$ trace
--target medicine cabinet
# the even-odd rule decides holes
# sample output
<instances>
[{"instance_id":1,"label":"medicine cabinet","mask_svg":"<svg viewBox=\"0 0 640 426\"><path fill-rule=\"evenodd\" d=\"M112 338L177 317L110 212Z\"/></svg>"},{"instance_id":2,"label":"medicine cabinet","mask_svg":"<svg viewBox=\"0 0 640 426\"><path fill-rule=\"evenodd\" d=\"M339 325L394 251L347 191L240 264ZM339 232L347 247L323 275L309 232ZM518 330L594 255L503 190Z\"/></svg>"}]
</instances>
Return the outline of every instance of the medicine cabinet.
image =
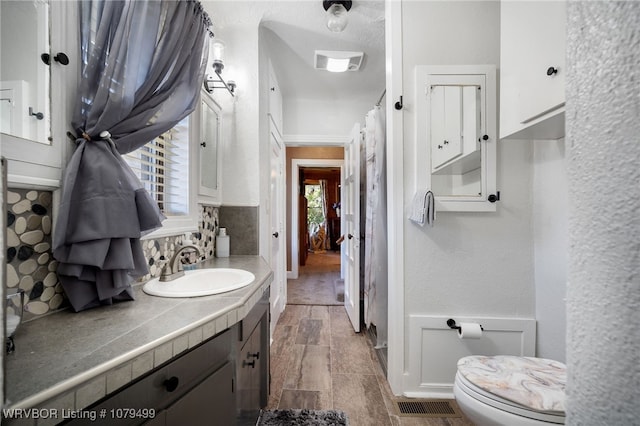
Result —
<instances>
[{"instance_id":1,"label":"medicine cabinet","mask_svg":"<svg viewBox=\"0 0 640 426\"><path fill-rule=\"evenodd\" d=\"M496 67L491 65L463 66L416 66L416 104L417 108L416 153L417 189L428 189L435 195L436 211L495 211L499 196L496 190L496 144L498 139L496 121Z\"/></svg>"},{"instance_id":2,"label":"medicine cabinet","mask_svg":"<svg viewBox=\"0 0 640 426\"><path fill-rule=\"evenodd\" d=\"M222 131L222 119L221 108L211 97L208 92L202 91L200 105L200 137L198 151L199 149L199 201L208 204L220 202L221 188L221 151L220 147Z\"/></svg>"},{"instance_id":3,"label":"medicine cabinet","mask_svg":"<svg viewBox=\"0 0 640 426\"><path fill-rule=\"evenodd\" d=\"M50 76L50 66L41 59L41 55L49 52L49 4L43 1L1 1L0 6L1 25L0 52L0 108L1 112L0 131L6 134L40 143L49 144L50 132L50 100L49 96Z\"/></svg>"},{"instance_id":4,"label":"medicine cabinet","mask_svg":"<svg viewBox=\"0 0 640 426\"><path fill-rule=\"evenodd\" d=\"M62 2L43 0L2 0L0 4L0 116L0 139L1 153L8 161L8 184L13 187L30 187L54 189L59 187L63 160L70 142L66 135L75 91L78 66L76 48L70 46L77 46L77 5L73 2Z\"/></svg>"}]
</instances>

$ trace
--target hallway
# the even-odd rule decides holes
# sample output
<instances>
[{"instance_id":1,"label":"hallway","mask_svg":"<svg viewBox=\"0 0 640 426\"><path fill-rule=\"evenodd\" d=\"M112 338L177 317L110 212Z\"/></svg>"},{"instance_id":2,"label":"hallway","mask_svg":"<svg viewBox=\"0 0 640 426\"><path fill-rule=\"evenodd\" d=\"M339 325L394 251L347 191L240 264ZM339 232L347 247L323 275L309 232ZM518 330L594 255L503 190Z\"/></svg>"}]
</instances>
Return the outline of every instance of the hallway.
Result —
<instances>
[{"instance_id":1,"label":"hallway","mask_svg":"<svg viewBox=\"0 0 640 426\"><path fill-rule=\"evenodd\" d=\"M348 416L350 426L416 426L421 425L455 426L472 425L465 418L443 418L399 417L394 406L394 399L376 355L365 333L355 333L342 305L288 304L280 318L275 329L271 351L271 392L267 409L302 408L320 410L334 409L344 411ZM310 255L308 266L302 267L300 277L312 282L333 286L332 276L339 278L339 263L324 268L319 265L317 255Z\"/></svg>"},{"instance_id":2,"label":"hallway","mask_svg":"<svg viewBox=\"0 0 640 426\"><path fill-rule=\"evenodd\" d=\"M287 279L287 304L292 305L333 305L342 306L344 299L344 285L340 279L340 252L327 251L322 253L309 253L305 266L299 266L299 277L296 279Z\"/></svg>"}]
</instances>

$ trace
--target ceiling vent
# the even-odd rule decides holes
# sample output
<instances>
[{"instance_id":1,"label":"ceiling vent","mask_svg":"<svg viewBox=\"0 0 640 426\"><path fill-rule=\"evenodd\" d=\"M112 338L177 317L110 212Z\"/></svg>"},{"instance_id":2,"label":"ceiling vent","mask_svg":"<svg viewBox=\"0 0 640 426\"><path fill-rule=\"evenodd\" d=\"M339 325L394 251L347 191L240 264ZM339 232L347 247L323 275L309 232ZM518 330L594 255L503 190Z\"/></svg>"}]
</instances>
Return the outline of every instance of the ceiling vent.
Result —
<instances>
[{"instance_id":1,"label":"ceiling vent","mask_svg":"<svg viewBox=\"0 0 640 426\"><path fill-rule=\"evenodd\" d=\"M364 52L334 51L315 50L315 69L325 70L333 72L358 71L360 68L364 56Z\"/></svg>"}]
</instances>

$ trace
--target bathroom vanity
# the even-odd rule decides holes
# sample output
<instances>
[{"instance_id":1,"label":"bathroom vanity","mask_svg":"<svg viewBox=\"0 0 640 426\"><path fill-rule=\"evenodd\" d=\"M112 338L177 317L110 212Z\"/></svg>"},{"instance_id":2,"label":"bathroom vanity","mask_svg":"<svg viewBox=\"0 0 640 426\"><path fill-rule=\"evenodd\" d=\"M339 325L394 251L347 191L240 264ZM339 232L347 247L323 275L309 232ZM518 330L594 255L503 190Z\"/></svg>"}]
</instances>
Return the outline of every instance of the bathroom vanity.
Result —
<instances>
[{"instance_id":1,"label":"bathroom vanity","mask_svg":"<svg viewBox=\"0 0 640 426\"><path fill-rule=\"evenodd\" d=\"M194 424L255 424L260 408L266 405L269 389L269 290L272 273L267 263L259 256L234 256L224 259L211 259L201 263L200 267L238 268L253 272L255 281L242 289L211 296L188 298L168 298L149 296L136 286L136 300L78 313L60 312L24 324L16 338L16 352L7 359L7 408L23 416L22 420L3 418L2 424L50 425L65 422L72 424L138 424L161 425Z\"/></svg>"}]
</instances>

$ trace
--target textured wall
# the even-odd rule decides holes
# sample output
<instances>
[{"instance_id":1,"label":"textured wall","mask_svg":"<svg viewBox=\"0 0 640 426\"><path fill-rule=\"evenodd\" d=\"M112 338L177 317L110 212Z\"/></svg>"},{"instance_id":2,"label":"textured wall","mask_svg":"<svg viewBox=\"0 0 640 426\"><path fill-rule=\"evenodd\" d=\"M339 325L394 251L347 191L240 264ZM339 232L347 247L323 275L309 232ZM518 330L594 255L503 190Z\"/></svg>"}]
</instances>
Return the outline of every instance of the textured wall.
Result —
<instances>
[{"instance_id":1,"label":"textured wall","mask_svg":"<svg viewBox=\"0 0 640 426\"><path fill-rule=\"evenodd\" d=\"M531 214L532 200L532 145L530 141L498 141L497 182L502 198L495 213L438 212L434 228L417 226L404 219L405 239L405 314L534 317L533 255ZM422 118L416 116L415 65L499 64L499 50L500 6L498 2L434 2L403 2L403 78L405 107L403 111L404 133L404 191L405 209L416 191L416 175L418 167L423 167L424 159L416 158L416 122ZM445 43L441 34L447 34Z\"/></svg>"},{"instance_id":2,"label":"textured wall","mask_svg":"<svg viewBox=\"0 0 640 426\"><path fill-rule=\"evenodd\" d=\"M567 314L568 332L567 363L569 367L567 425L623 425L638 424L640 415L640 332L640 166L640 2L594 2L572 1L568 3L567 84L567 147L569 155L570 254Z\"/></svg>"},{"instance_id":3,"label":"textured wall","mask_svg":"<svg viewBox=\"0 0 640 426\"><path fill-rule=\"evenodd\" d=\"M434 227L419 227L404 219L404 239L405 315L427 315L509 317L533 318L535 311L535 292L533 266L532 203L532 145L530 141L503 140L497 144L497 186L502 196L495 213L438 212ZM404 193L405 213L415 191L417 167L424 167L424 159L415 157L417 144L415 126L420 117L416 116L416 100L420 92L415 86L415 65L500 64L500 3L492 1L445 2L441 1L408 1L402 3L403 33L403 91L405 107L402 112L404 145ZM405 342L405 361L409 364L408 342Z\"/></svg>"}]
</instances>

